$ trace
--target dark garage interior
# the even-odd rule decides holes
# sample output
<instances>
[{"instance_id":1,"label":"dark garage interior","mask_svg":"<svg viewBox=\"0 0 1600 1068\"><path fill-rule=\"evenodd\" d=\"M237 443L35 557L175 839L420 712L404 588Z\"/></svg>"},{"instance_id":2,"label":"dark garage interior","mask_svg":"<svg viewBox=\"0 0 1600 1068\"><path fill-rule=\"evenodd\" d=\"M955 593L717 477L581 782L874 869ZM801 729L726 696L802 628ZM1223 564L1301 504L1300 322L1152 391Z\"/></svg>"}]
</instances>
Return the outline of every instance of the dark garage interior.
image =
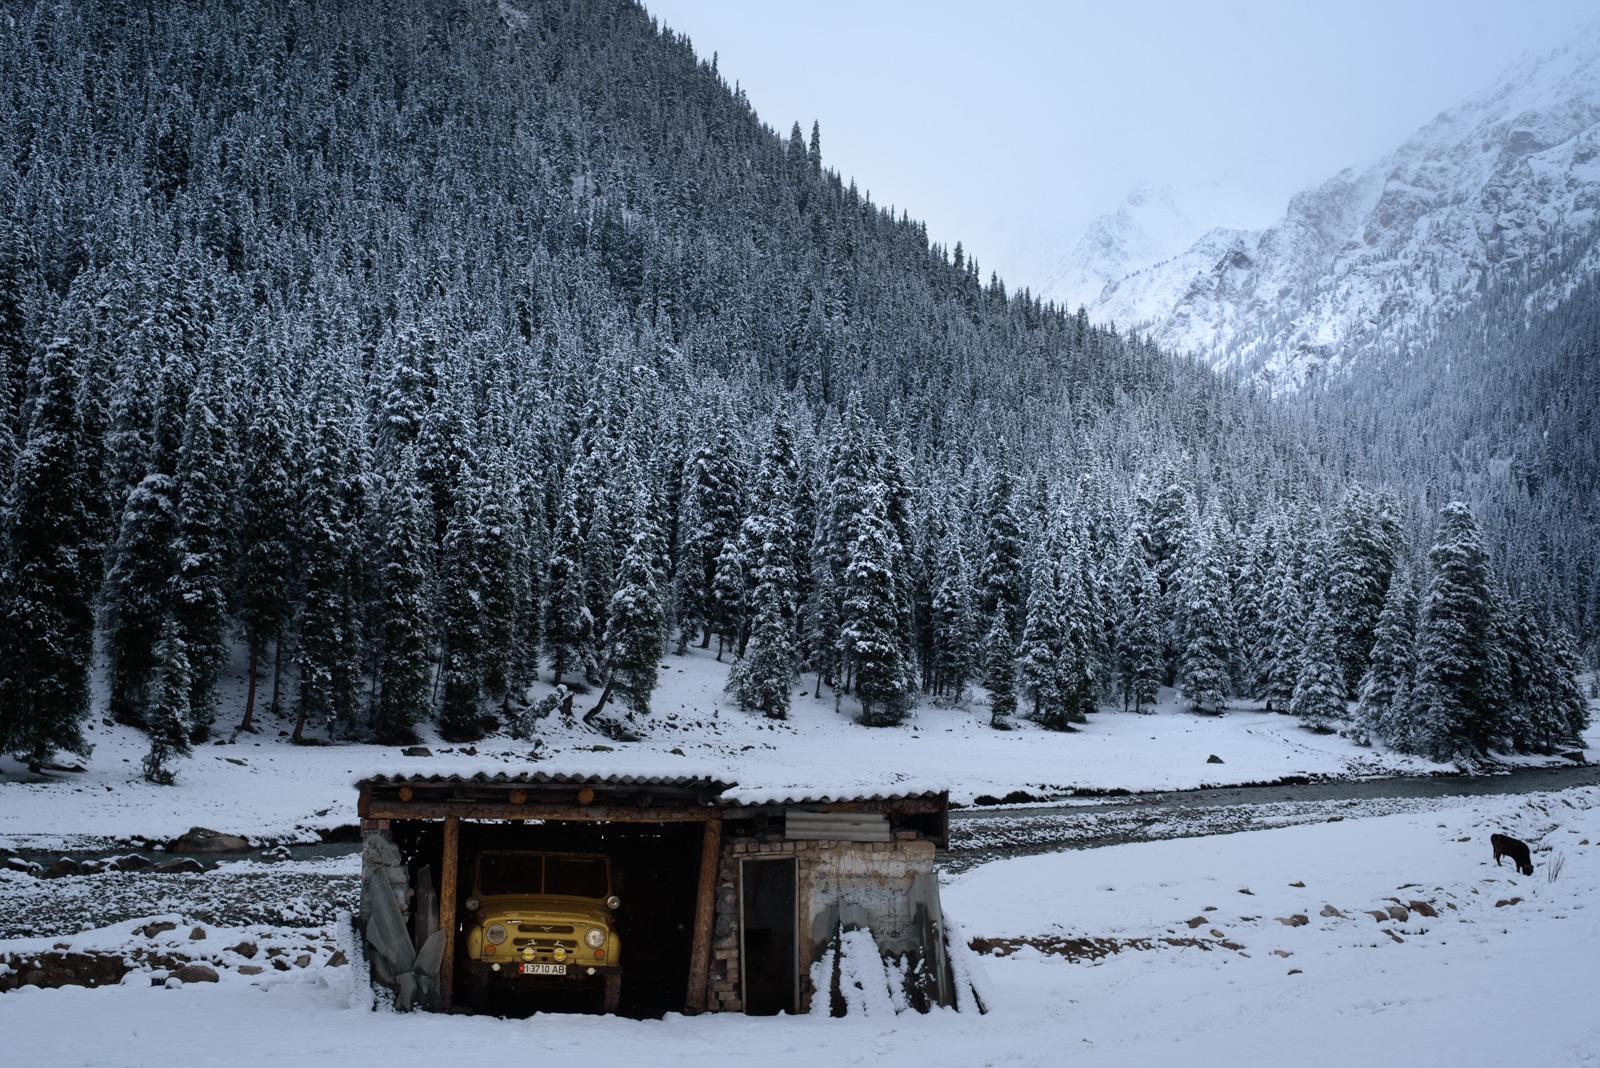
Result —
<instances>
[{"instance_id":1,"label":"dark garage interior","mask_svg":"<svg viewBox=\"0 0 1600 1068\"><path fill-rule=\"evenodd\" d=\"M686 1000L703 827L698 823L608 823L552 822L462 824L458 899L463 901L471 891L471 875L479 852L508 849L605 854L611 862L613 889L623 902L616 915L625 972L619 1014L635 1018L658 1018L670 1011L683 1011ZM488 991L476 991L458 975L455 989L460 1007L511 1017L524 1017L536 1012L597 1012L598 998L591 984L511 981ZM435 822L394 821L393 833L410 870L413 886L423 887L422 878L430 878L435 895L439 892L443 831ZM419 909L414 922L427 922Z\"/></svg>"}]
</instances>

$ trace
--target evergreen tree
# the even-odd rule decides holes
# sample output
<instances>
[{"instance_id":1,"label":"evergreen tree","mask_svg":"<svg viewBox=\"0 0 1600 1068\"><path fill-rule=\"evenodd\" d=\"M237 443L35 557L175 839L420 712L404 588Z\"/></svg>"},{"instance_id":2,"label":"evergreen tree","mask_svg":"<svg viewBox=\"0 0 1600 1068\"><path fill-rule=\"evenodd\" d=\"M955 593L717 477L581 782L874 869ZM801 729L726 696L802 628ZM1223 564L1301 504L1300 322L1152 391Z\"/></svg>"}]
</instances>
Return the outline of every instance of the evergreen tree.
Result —
<instances>
[{"instance_id":1,"label":"evergreen tree","mask_svg":"<svg viewBox=\"0 0 1600 1068\"><path fill-rule=\"evenodd\" d=\"M475 478L463 488L446 527L442 557L441 623L443 652L440 673L443 692L440 725L441 735L451 741L469 741L482 737L480 696L485 648L486 613L484 603L485 575L478 550L483 543L483 515L488 499L487 486Z\"/></svg>"},{"instance_id":2,"label":"evergreen tree","mask_svg":"<svg viewBox=\"0 0 1600 1068\"><path fill-rule=\"evenodd\" d=\"M1183 651L1179 666L1180 682L1185 698L1194 708L1220 712L1226 708L1231 686L1228 671L1231 655L1232 625L1228 576L1222 564L1220 549L1214 526L1199 531L1187 556L1181 578L1174 584L1182 599Z\"/></svg>"},{"instance_id":3,"label":"evergreen tree","mask_svg":"<svg viewBox=\"0 0 1600 1068\"><path fill-rule=\"evenodd\" d=\"M68 341L59 338L47 346L34 367L35 397L1 517L4 536L0 558L0 749L38 766L60 749L86 756L90 748L82 730L89 713L89 673L93 650L92 596L98 577L98 559L91 551L92 521L84 493L87 474L82 453L75 397L79 389L76 354Z\"/></svg>"},{"instance_id":4,"label":"evergreen tree","mask_svg":"<svg viewBox=\"0 0 1600 1068\"><path fill-rule=\"evenodd\" d=\"M785 417L775 420L755 481L751 515L744 523L744 540L753 552L751 607L751 639L745 655L730 673L730 688L737 694L743 707L761 709L769 718L787 719L795 673L794 536L792 506L798 474L792 431Z\"/></svg>"},{"instance_id":5,"label":"evergreen tree","mask_svg":"<svg viewBox=\"0 0 1600 1068\"><path fill-rule=\"evenodd\" d=\"M1056 558L1059 548L1048 537L1045 544L1036 551L1026 603L1023 639L1017 652L1019 680L1023 694L1032 705L1031 716L1040 723L1057 728L1065 725L1066 720L1061 707L1064 698L1060 672L1065 655L1063 630L1064 614L1061 598L1060 564Z\"/></svg>"},{"instance_id":6,"label":"evergreen tree","mask_svg":"<svg viewBox=\"0 0 1600 1068\"><path fill-rule=\"evenodd\" d=\"M1335 628L1327 599L1319 594L1314 605L1302 654L1300 672L1288 710L1307 726L1317 730L1328 730L1345 717L1344 687L1335 642Z\"/></svg>"},{"instance_id":7,"label":"evergreen tree","mask_svg":"<svg viewBox=\"0 0 1600 1068\"><path fill-rule=\"evenodd\" d=\"M584 596L586 585L582 553L582 540L576 508L569 497L563 497L550 554L545 589L544 645L551 663L553 684L560 685L568 672L579 671L586 675L592 673L595 622Z\"/></svg>"},{"instance_id":8,"label":"evergreen tree","mask_svg":"<svg viewBox=\"0 0 1600 1068\"><path fill-rule=\"evenodd\" d=\"M1466 503L1452 502L1441 511L1438 530L1428 555L1429 581L1421 612L1417 650L1416 682L1412 695L1413 749L1436 760L1459 760L1488 748L1500 711L1491 704L1494 643L1489 564L1475 518Z\"/></svg>"},{"instance_id":9,"label":"evergreen tree","mask_svg":"<svg viewBox=\"0 0 1600 1068\"><path fill-rule=\"evenodd\" d=\"M902 721L910 705L913 680L898 618L899 597L892 562L895 556L894 533L889 521L886 494L882 487L868 487L864 509L857 515L855 540L844 574L844 616L840 639L854 677L855 692L862 705L862 722L869 726L896 726Z\"/></svg>"},{"instance_id":10,"label":"evergreen tree","mask_svg":"<svg viewBox=\"0 0 1600 1068\"><path fill-rule=\"evenodd\" d=\"M142 765L146 781L160 785L173 785L174 774L169 765L173 758L191 753L190 739L194 733L189 702L193 684L180 627L174 619L168 618L163 624L154 649L154 668L150 708L147 717L150 748Z\"/></svg>"},{"instance_id":11,"label":"evergreen tree","mask_svg":"<svg viewBox=\"0 0 1600 1068\"><path fill-rule=\"evenodd\" d=\"M631 483L640 487L633 502L630 541L624 553L601 644L601 655L605 686L594 708L584 717L587 722L599 715L613 694L637 717L648 716L650 698L656 685L664 641L664 605L660 590L661 577L653 566L660 552L647 493L641 480ZM631 471L639 478L636 466Z\"/></svg>"},{"instance_id":12,"label":"evergreen tree","mask_svg":"<svg viewBox=\"0 0 1600 1068\"><path fill-rule=\"evenodd\" d=\"M228 660L229 648L228 578L232 569L229 514L231 457L224 422L227 413L215 374L207 376L191 399L177 469L176 559L172 582L172 611L192 687L187 704L187 720L197 742L206 739L215 717L216 687Z\"/></svg>"},{"instance_id":13,"label":"evergreen tree","mask_svg":"<svg viewBox=\"0 0 1600 1068\"><path fill-rule=\"evenodd\" d=\"M1346 493L1335 514L1329 550L1329 576L1328 597L1336 652L1347 695L1356 694L1374 642L1374 635L1400 547L1399 525L1392 501L1375 498L1354 485Z\"/></svg>"},{"instance_id":14,"label":"evergreen tree","mask_svg":"<svg viewBox=\"0 0 1600 1068\"><path fill-rule=\"evenodd\" d=\"M685 474L685 533L677 577L678 614L686 645L689 632L704 627L701 648L708 647L713 633L713 619L718 616L718 568L725 545L738 540L742 522L742 474L739 467L730 413L720 412L712 439L694 452Z\"/></svg>"},{"instance_id":15,"label":"evergreen tree","mask_svg":"<svg viewBox=\"0 0 1600 1068\"><path fill-rule=\"evenodd\" d=\"M1014 510L1015 480L1009 472L1003 469L996 473L984 504L984 561L979 570L978 581L982 618L987 624L984 642L984 680L991 693L991 726L1000 726L1015 709L1015 652L1024 624L1023 609L1026 585L1024 571L1021 530Z\"/></svg>"},{"instance_id":16,"label":"evergreen tree","mask_svg":"<svg viewBox=\"0 0 1600 1068\"><path fill-rule=\"evenodd\" d=\"M415 725L428 718L431 703L430 580L428 565L428 536L431 528L426 491L417 475L413 449L403 448L385 489L381 507L383 531L383 563L377 658L378 694L373 713L373 729L376 740L385 744L408 744L416 741Z\"/></svg>"},{"instance_id":17,"label":"evergreen tree","mask_svg":"<svg viewBox=\"0 0 1600 1068\"><path fill-rule=\"evenodd\" d=\"M1306 622L1306 607L1301 585L1291 560L1282 558L1274 578L1274 626L1270 635L1271 653L1267 666L1265 692L1268 708L1287 713L1298 680Z\"/></svg>"},{"instance_id":18,"label":"evergreen tree","mask_svg":"<svg viewBox=\"0 0 1600 1068\"><path fill-rule=\"evenodd\" d=\"M971 592L960 540L947 534L942 543L938 560L937 581L931 604L933 642L932 691L935 695L960 700L976 665L976 654Z\"/></svg>"},{"instance_id":19,"label":"evergreen tree","mask_svg":"<svg viewBox=\"0 0 1600 1068\"><path fill-rule=\"evenodd\" d=\"M1363 679L1356 715L1358 739L1375 738L1394 748L1411 750L1408 703L1414 670L1414 642L1417 625L1417 600L1414 588L1408 575L1398 572L1392 579L1376 629L1367 672Z\"/></svg>"},{"instance_id":20,"label":"evergreen tree","mask_svg":"<svg viewBox=\"0 0 1600 1068\"><path fill-rule=\"evenodd\" d=\"M104 614L104 644L109 668L110 710L120 723L144 725L155 663L154 646L170 610L171 579L176 566L175 553L177 533L176 486L172 476L162 473L147 474L127 497L103 594Z\"/></svg>"},{"instance_id":21,"label":"evergreen tree","mask_svg":"<svg viewBox=\"0 0 1600 1068\"><path fill-rule=\"evenodd\" d=\"M1123 606L1119 614L1120 625L1117 637L1118 657L1118 678L1124 710L1151 712L1158 698L1162 674L1161 602L1159 585L1154 573L1146 564L1144 547L1137 538L1130 538L1124 552L1118 578L1120 599Z\"/></svg>"},{"instance_id":22,"label":"evergreen tree","mask_svg":"<svg viewBox=\"0 0 1600 1068\"><path fill-rule=\"evenodd\" d=\"M277 712L284 634L290 620L296 571L294 527L298 507L292 434L281 385L273 376L264 383L259 401L245 429L239 490L240 534L234 605L249 652L248 685L241 731L255 731L254 714L261 657L270 643L275 646L272 708Z\"/></svg>"},{"instance_id":23,"label":"evergreen tree","mask_svg":"<svg viewBox=\"0 0 1600 1068\"><path fill-rule=\"evenodd\" d=\"M313 422L300 492L301 530L296 540L303 546L304 594L298 653L300 676L297 717L291 739L303 744L308 723L330 726L356 706L356 678L362 661L360 623L353 585L352 561L355 533L347 503L349 472L345 464L352 445L340 412L325 401Z\"/></svg>"}]
</instances>

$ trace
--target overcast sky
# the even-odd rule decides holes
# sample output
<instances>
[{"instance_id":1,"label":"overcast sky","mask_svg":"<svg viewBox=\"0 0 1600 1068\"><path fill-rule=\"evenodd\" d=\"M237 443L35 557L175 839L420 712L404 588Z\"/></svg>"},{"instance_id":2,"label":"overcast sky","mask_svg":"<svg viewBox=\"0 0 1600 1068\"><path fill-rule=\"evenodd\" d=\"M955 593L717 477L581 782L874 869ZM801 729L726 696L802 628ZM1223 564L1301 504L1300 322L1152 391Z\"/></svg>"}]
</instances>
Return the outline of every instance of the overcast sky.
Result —
<instances>
[{"instance_id":1,"label":"overcast sky","mask_svg":"<svg viewBox=\"0 0 1600 1068\"><path fill-rule=\"evenodd\" d=\"M928 222L934 240L963 243L1013 287L1038 284L1095 216L1113 210L1135 183L1192 184L1224 179L1253 191L1220 225L1263 225L1279 214L1290 195L1349 166L1370 163L1440 111L1481 88L1525 50L1552 47L1572 27L1596 17L1593 0L1396 0L1177 2L1130 0L1094 4L1017 0L952 3L936 0L644 0L658 19L691 37L700 55L718 54L721 74L743 86L761 118L784 133L794 121L821 121L824 162L874 194Z\"/></svg>"}]
</instances>

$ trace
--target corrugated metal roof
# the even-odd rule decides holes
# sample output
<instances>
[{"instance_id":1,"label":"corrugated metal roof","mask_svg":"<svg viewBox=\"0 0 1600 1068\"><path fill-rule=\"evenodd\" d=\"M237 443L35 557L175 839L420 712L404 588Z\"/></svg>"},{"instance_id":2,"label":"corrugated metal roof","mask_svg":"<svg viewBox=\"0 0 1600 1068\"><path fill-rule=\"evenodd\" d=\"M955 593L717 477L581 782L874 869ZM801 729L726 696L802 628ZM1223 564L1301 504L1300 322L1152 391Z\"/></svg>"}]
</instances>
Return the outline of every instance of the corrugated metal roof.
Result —
<instances>
[{"instance_id":1,"label":"corrugated metal roof","mask_svg":"<svg viewBox=\"0 0 1600 1068\"><path fill-rule=\"evenodd\" d=\"M735 784L707 773L689 773L670 775L655 773L623 773L587 770L555 771L537 770L512 773L480 771L471 773L406 769L402 771L381 772L365 776L357 785L377 784L466 783L497 784L544 784L712 789L719 792Z\"/></svg>"},{"instance_id":2,"label":"corrugated metal roof","mask_svg":"<svg viewBox=\"0 0 1600 1068\"><path fill-rule=\"evenodd\" d=\"M936 797L948 791L948 786L941 783L922 782L900 784L891 788L874 789L862 786L824 787L789 786L773 787L731 787L723 792L721 800L746 806L779 805L815 803L844 803L870 801L892 801Z\"/></svg>"},{"instance_id":3,"label":"corrugated metal roof","mask_svg":"<svg viewBox=\"0 0 1600 1068\"><path fill-rule=\"evenodd\" d=\"M446 783L587 785L597 787L615 787L707 790L723 803L742 806L764 806L892 801L938 797L949 789L947 784L935 782L906 782L887 787L872 787L859 784L836 786L792 785L742 785L705 768L675 773L639 770L620 771L601 768L533 769L515 772L446 764L441 767L391 767L367 770L357 781L357 785L438 784Z\"/></svg>"}]
</instances>

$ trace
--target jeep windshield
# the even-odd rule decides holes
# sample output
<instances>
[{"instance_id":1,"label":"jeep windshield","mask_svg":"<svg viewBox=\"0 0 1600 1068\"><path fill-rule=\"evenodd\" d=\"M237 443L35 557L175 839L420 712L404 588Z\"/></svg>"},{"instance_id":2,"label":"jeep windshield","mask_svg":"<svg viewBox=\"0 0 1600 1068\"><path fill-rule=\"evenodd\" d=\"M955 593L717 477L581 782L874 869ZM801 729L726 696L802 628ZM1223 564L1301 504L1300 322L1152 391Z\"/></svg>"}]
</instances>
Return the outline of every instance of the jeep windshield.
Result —
<instances>
[{"instance_id":1,"label":"jeep windshield","mask_svg":"<svg viewBox=\"0 0 1600 1068\"><path fill-rule=\"evenodd\" d=\"M483 896L512 895L542 895L603 899L609 892L608 863L604 857L515 853L481 855L478 865L478 893Z\"/></svg>"}]
</instances>

